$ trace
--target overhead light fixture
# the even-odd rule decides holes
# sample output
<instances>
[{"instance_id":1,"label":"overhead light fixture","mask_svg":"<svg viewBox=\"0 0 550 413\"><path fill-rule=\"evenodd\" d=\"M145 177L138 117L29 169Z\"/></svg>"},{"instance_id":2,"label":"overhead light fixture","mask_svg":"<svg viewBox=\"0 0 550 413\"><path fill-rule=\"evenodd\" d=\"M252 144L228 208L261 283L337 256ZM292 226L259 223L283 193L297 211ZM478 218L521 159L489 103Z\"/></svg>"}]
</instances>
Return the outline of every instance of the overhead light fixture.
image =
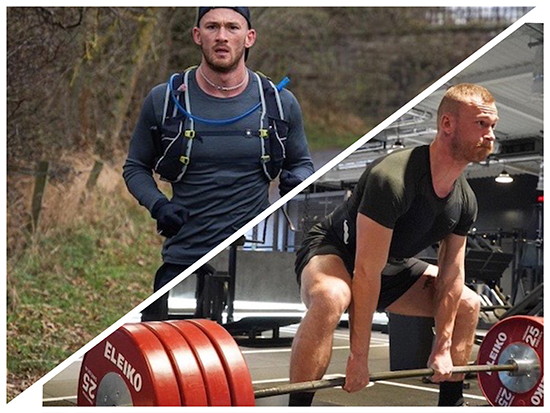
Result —
<instances>
[{"instance_id":1,"label":"overhead light fixture","mask_svg":"<svg viewBox=\"0 0 550 413\"><path fill-rule=\"evenodd\" d=\"M507 184L513 182L513 177L508 174L504 169L495 179L496 182L498 183L502 183Z\"/></svg>"},{"instance_id":2,"label":"overhead light fixture","mask_svg":"<svg viewBox=\"0 0 550 413\"><path fill-rule=\"evenodd\" d=\"M386 153L391 153L396 150L398 149L402 149L406 146L402 144L404 143L403 142L399 136L398 136L396 140L390 145L392 146L388 146L386 150ZM386 143L384 143L384 148L386 148Z\"/></svg>"},{"instance_id":3,"label":"overhead light fixture","mask_svg":"<svg viewBox=\"0 0 550 413\"><path fill-rule=\"evenodd\" d=\"M403 149L405 146L398 136L398 138L394 142L390 148L390 149L387 150L387 153L390 153L394 151L394 150Z\"/></svg>"},{"instance_id":4,"label":"overhead light fixture","mask_svg":"<svg viewBox=\"0 0 550 413\"><path fill-rule=\"evenodd\" d=\"M394 143L393 142L392 149L401 149L405 147L402 141L398 138L397 139Z\"/></svg>"}]
</instances>

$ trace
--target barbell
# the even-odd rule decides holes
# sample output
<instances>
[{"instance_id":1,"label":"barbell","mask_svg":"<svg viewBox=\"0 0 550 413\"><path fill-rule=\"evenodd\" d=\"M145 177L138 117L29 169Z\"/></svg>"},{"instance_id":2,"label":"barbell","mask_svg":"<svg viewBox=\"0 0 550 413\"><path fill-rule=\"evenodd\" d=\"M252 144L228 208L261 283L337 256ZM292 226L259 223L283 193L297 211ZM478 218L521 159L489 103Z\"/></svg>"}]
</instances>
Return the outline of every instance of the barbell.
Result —
<instances>
[{"instance_id":1,"label":"barbell","mask_svg":"<svg viewBox=\"0 0 550 413\"><path fill-rule=\"evenodd\" d=\"M253 406L257 398L343 386L345 377L330 378L300 383L283 383L262 387L254 386L245 360L234 338L219 323L202 319L184 320L125 324L85 354L79 374L77 405L85 406ZM500 321L488 331L479 348L477 365L456 366L452 373L477 373L480 388L490 405L497 406L520 405L543 406L543 317L514 316ZM435 372L431 369L371 373L370 381L429 376Z\"/></svg>"}]
</instances>

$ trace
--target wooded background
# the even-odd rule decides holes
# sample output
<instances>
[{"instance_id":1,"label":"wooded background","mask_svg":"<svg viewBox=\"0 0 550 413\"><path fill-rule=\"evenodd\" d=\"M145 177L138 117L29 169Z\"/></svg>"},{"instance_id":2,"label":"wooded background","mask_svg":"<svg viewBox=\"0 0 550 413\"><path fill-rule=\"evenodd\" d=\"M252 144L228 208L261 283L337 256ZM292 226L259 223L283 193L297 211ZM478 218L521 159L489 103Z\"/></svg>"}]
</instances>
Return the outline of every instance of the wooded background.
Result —
<instances>
[{"instance_id":1,"label":"wooded background","mask_svg":"<svg viewBox=\"0 0 550 413\"><path fill-rule=\"evenodd\" d=\"M143 99L152 86L165 81L171 73L181 70L200 61L200 52L190 37L196 18L196 10L192 8L8 8L7 43L8 83L7 100L8 126L7 143L9 166L69 151L90 151L106 160L112 159L118 150L125 150ZM299 97L307 124L322 126L326 133L350 132L363 135L368 127L380 121L478 48L510 22L514 9L495 10L490 20L480 12L485 9L464 9L460 18L444 9L409 8L252 8L252 22L259 39L250 52L249 66L277 80L288 74L291 78L290 89ZM312 146L317 148L316 135L309 138Z\"/></svg>"},{"instance_id":2,"label":"wooded background","mask_svg":"<svg viewBox=\"0 0 550 413\"><path fill-rule=\"evenodd\" d=\"M7 8L7 124L8 216L20 223L30 219L26 206L28 195L18 185L21 175L35 174L36 165L39 160L50 160L48 175L51 183L69 183L80 172L72 161L62 159L78 155L108 163L115 168L120 168L144 97L154 85L166 81L170 74L200 62L200 49L192 42L191 33L196 20L196 9L190 8ZM287 74L292 79L289 87L298 98L302 108L309 143L312 150L343 149L388 116L526 12L527 8L252 8L252 23L258 34L258 41L251 51L248 65L278 81ZM8 256L24 237L16 231L8 237Z\"/></svg>"},{"instance_id":3,"label":"wooded background","mask_svg":"<svg viewBox=\"0 0 550 413\"><path fill-rule=\"evenodd\" d=\"M195 8L22 8L7 8L7 168L8 400L15 395L149 295L152 274L157 265L161 240L154 233L154 226L144 210L127 194L121 176L125 153L144 97L153 86L166 80L170 74L200 62L200 51L190 37L196 18ZM249 67L265 73L277 82L288 74L291 79L290 88L301 104L311 150L342 149L376 125L524 14L529 8L272 8L252 8L252 23L259 36L247 62ZM31 201L35 179L47 174L41 221L29 230ZM97 182L100 191L88 197L86 181L97 161L105 165ZM47 173L36 170L41 161L50 161ZM130 276L129 289L117 277Z\"/></svg>"}]
</instances>

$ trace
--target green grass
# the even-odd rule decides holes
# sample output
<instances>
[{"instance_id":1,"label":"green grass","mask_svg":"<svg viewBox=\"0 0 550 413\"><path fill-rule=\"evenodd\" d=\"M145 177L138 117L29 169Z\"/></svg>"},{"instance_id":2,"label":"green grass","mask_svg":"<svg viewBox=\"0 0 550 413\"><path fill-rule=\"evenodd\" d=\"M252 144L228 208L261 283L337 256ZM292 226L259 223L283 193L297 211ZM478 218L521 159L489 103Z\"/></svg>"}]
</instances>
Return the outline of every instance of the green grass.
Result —
<instances>
[{"instance_id":1,"label":"green grass","mask_svg":"<svg viewBox=\"0 0 550 413\"><path fill-rule=\"evenodd\" d=\"M348 147L369 131L371 127L353 122L353 127L340 122L339 127L324 126L321 122L309 122L305 121L305 130L310 151L321 151L325 150L338 149L342 150Z\"/></svg>"},{"instance_id":2,"label":"green grass","mask_svg":"<svg viewBox=\"0 0 550 413\"><path fill-rule=\"evenodd\" d=\"M37 378L49 371L141 302L151 294L154 274L161 262L160 251L162 240L155 233L154 224L146 211L135 203L114 195L94 198L94 214L85 214L67 227L50 230L36 238L18 258L9 262L8 281L9 300L7 319L7 350L8 388L8 399L16 395L30 378Z\"/></svg>"}]
</instances>

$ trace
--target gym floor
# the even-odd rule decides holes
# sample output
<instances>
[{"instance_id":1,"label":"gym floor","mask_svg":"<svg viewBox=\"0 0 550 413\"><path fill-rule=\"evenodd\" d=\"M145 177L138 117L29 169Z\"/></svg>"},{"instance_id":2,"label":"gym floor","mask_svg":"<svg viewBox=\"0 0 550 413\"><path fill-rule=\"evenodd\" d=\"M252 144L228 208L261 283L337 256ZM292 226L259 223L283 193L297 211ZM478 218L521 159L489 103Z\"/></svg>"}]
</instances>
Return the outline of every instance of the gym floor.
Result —
<instances>
[{"instance_id":1,"label":"gym floor","mask_svg":"<svg viewBox=\"0 0 550 413\"><path fill-rule=\"evenodd\" d=\"M356 393L348 394L340 388L326 389L318 391L314 399L314 405L319 406L436 406L438 397L438 385L430 383L424 383L421 377L386 381L379 381ZM290 347L250 347L240 346L249 367L254 384L259 386L268 385L272 382L280 382L288 380ZM76 406L76 393L80 362L79 360L59 374L43 387L43 406ZM333 353L327 376L344 376L349 348L349 333L347 328L338 328L334 334ZM372 338L370 356L370 368L372 372L389 371L389 335L374 330ZM464 393L466 405L475 406L488 406L478 386L477 380L474 376L466 379ZM257 406L287 406L289 396L276 396L256 400ZM280 328L280 337L293 337L297 329L297 325ZM474 346L472 361L477 353L478 347ZM271 336L269 331L265 336Z\"/></svg>"}]
</instances>

